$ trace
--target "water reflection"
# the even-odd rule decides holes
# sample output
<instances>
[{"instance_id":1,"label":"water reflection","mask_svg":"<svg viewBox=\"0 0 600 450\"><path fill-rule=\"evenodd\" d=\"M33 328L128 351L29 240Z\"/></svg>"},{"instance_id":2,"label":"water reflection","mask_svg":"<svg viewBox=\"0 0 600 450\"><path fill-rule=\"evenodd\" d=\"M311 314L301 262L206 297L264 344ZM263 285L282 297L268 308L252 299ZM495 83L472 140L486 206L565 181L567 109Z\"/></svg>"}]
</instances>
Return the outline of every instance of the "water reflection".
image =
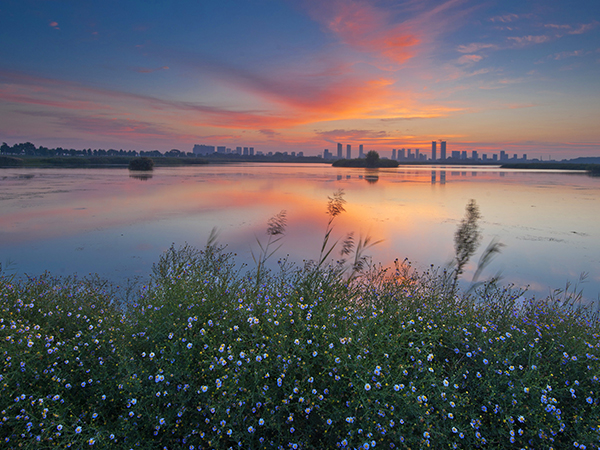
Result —
<instances>
[{"instance_id":1,"label":"water reflection","mask_svg":"<svg viewBox=\"0 0 600 450\"><path fill-rule=\"evenodd\" d=\"M144 181L146 181L152 178L153 177L152 173L147 172L143 173L134 173L130 172L129 177L132 178Z\"/></svg>"},{"instance_id":2,"label":"water reflection","mask_svg":"<svg viewBox=\"0 0 600 450\"><path fill-rule=\"evenodd\" d=\"M357 168L334 168L324 165L247 165L158 168L143 182L129 176L127 169L3 169L0 196L0 259L4 268L9 261L15 273L35 275L47 270L62 274L94 272L118 280L135 275L147 275L158 255L172 244L203 245L214 225L221 229L221 241L243 261L251 264L250 249L265 233L267 220L282 209L288 211L288 229L280 255L289 254L296 262L317 257L327 218L325 208L328 196L338 189L344 189L348 203L335 228L336 239L351 231L385 241L372 251L375 260L387 265L397 258L409 257L418 266L443 265L452 257L454 232L469 199L474 198L480 206L484 239L481 250L495 236L506 246L490 267L490 275L502 270L505 281L521 286L529 285L540 295L577 279L584 270L590 274L584 291L593 299L600 291L600 233L597 224L600 219L600 179L565 173L519 172L486 167L470 167L447 171L445 167L403 167L373 171Z\"/></svg>"}]
</instances>

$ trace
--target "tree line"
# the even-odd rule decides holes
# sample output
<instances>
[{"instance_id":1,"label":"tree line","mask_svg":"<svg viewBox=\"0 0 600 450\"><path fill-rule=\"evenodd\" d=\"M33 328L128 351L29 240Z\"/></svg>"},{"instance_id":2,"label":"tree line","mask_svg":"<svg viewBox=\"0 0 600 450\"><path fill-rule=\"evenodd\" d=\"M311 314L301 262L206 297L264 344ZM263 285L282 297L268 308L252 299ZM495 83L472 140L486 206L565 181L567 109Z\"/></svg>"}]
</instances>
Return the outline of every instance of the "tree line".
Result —
<instances>
[{"instance_id":1,"label":"tree line","mask_svg":"<svg viewBox=\"0 0 600 450\"><path fill-rule=\"evenodd\" d=\"M5 155L19 155L45 157L86 156L90 157L95 156L118 156L135 157L139 156L156 157L160 157L164 156L171 157L196 156L191 153L187 153L176 149L171 150L163 154L159 150L145 151L106 149L66 149L61 147L51 148L42 146L36 147L32 142L18 143L10 146L4 141L0 147L0 154Z\"/></svg>"}]
</instances>

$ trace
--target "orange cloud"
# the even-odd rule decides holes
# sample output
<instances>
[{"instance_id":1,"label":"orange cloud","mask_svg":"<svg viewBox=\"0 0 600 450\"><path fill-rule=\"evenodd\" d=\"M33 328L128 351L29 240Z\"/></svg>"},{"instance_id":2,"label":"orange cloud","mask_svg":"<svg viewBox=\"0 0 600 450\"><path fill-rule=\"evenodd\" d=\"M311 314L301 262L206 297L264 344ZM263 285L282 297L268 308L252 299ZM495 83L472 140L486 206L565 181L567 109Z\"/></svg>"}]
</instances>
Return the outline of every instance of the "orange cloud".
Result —
<instances>
[{"instance_id":1,"label":"orange cloud","mask_svg":"<svg viewBox=\"0 0 600 450\"><path fill-rule=\"evenodd\" d=\"M318 5L313 5L311 11L314 18L325 25L329 31L333 32L345 44L357 50L381 57L394 63L401 64L415 56L416 52L415 48L422 40L407 22L399 24L391 24L389 13L375 7L369 3L357 0L343 1L338 0Z\"/></svg>"}]
</instances>

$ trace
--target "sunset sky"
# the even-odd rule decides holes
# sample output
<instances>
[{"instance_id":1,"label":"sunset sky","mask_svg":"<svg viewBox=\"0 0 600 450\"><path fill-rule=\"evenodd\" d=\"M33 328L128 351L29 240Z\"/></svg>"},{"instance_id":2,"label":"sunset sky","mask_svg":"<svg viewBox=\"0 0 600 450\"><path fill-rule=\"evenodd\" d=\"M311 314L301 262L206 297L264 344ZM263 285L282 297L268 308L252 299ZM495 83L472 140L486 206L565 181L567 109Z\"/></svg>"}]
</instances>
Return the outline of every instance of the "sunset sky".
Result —
<instances>
[{"instance_id":1,"label":"sunset sky","mask_svg":"<svg viewBox=\"0 0 600 450\"><path fill-rule=\"evenodd\" d=\"M600 156L600 0L489 0L406 0L306 0L88 1L3 0L0 7L0 141L12 144L28 141L48 147L191 151L194 144L256 147L259 151L303 151L308 155L321 154L324 148L334 151L336 142L373 149L388 157L392 148L419 148L429 154L432 140L446 139L449 149L493 153L501 150L536 157L560 159L581 156Z\"/></svg>"}]
</instances>

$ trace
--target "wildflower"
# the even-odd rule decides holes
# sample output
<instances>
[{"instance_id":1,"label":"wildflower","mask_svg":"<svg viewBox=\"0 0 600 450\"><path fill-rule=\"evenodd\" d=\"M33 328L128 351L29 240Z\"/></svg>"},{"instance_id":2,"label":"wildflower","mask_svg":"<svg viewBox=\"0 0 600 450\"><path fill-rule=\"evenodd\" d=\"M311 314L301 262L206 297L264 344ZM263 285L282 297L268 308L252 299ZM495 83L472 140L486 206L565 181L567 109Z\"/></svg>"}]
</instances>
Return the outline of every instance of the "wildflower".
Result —
<instances>
[{"instance_id":1,"label":"wildflower","mask_svg":"<svg viewBox=\"0 0 600 450\"><path fill-rule=\"evenodd\" d=\"M77 426L79 427L76 427L75 432L77 434L81 433L82 429L81 426Z\"/></svg>"},{"instance_id":2,"label":"wildflower","mask_svg":"<svg viewBox=\"0 0 600 450\"><path fill-rule=\"evenodd\" d=\"M94 438L90 438L88 442L90 446L95 444L95 440Z\"/></svg>"},{"instance_id":3,"label":"wildflower","mask_svg":"<svg viewBox=\"0 0 600 450\"><path fill-rule=\"evenodd\" d=\"M193 345L192 343L188 343L187 346L188 349L191 349Z\"/></svg>"},{"instance_id":4,"label":"wildflower","mask_svg":"<svg viewBox=\"0 0 600 450\"><path fill-rule=\"evenodd\" d=\"M593 401L592 397L588 397L587 399L586 397L586 400L588 404L592 404L593 402Z\"/></svg>"},{"instance_id":5,"label":"wildflower","mask_svg":"<svg viewBox=\"0 0 600 450\"><path fill-rule=\"evenodd\" d=\"M354 417L347 417L346 420L347 423L354 423Z\"/></svg>"},{"instance_id":6,"label":"wildflower","mask_svg":"<svg viewBox=\"0 0 600 450\"><path fill-rule=\"evenodd\" d=\"M371 387L369 383L366 383L364 388L365 388L366 391L368 391L372 388Z\"/></svg>"},{"instance_id":7,"label":"wildflower","mask_svg":"<svg viewBox=\"0 0 600 450\"><path fill-rule=\"evenodd\" d=\"M449 383L447 379L444 379L443 381L443 385L446 387L448 387Z\"/></svg>"},{"instance_id":8,"label":"wildflower","mask_svg":"<svg viewBox=\"0 0 600 450\"><path fill-rule=\"evenodd\" d=\"M260 418L258 423L260 424L258 425L262 425L260 426L264 425L265 422L263 418Z\"/></svg>"},{"instance_id":9,"label":"wildflower","mask_svg":"<svg viewBox=\"0 0 600 450\"><path fill-rule=\"evenodd\" d=\"M251 427L248 427L248 432L250 433L254 433L255 429L253 426L249 426Z\"/></svg>"},{"instance_id":10,"label":"wildflower","mask_svg":"<svg viewBox=\"0 0 600 450\"><path fill-rule=\"evenodd\" d=\"M202 389L203 394L204 393L208 390L208 387L206 386L202 386L201 391Z\"/></svg>"},{"instance_id":11,"label":"wildflower","mask_svg":"<svg viewBox=\"0 0 600 450\"><path fill-rule=\"evenodd\" d=\"M332 419L327 419L327 424L330 425L332 424Z\"/></svg>"}]
</instances>

